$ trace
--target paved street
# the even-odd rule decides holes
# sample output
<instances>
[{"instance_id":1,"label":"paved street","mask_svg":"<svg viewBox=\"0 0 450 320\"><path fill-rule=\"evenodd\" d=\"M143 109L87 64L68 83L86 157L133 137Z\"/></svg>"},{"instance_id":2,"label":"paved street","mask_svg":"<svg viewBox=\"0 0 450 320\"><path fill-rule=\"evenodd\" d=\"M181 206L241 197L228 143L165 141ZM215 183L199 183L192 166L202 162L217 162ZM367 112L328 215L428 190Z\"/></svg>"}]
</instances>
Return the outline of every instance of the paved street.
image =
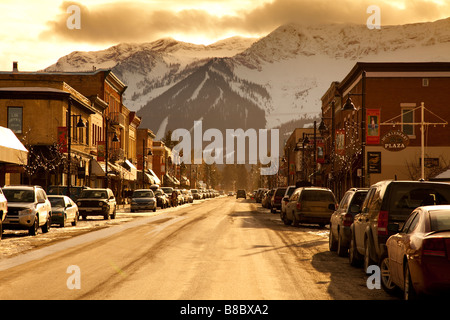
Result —
<instances>
[{"instance_id":1,"label":"paved street","mask_svg":"<svg viewBox=\"0 0 450 320\"><path fill-rule=\"evenodd\" d=\"M192 204L150 213L139 213L134 215L124 212L118 213L117 219L108 221L98 220L80 221L77 227L52 228L48 234L39 233L36 237L5 231L4 238L1 242L0 278L1 284L0 299L182 299L191 300L206 299L255 300L266 299L296 300L361 299L366 300L393 299L381 289L369 290L366 285L366 276L361 269L351 267L346 259L328 251L328 227L304 226L298 228L283 225L278 214L272 214L252 200L236 199L232 197L222 197L196 202ZM69 289L68 281L74 274L78 274L79 288ZM21 251L16 244L21 241L26 247ZM74 273L68 266L76 266L78 273Z\"/></svg>"}]
</instances>

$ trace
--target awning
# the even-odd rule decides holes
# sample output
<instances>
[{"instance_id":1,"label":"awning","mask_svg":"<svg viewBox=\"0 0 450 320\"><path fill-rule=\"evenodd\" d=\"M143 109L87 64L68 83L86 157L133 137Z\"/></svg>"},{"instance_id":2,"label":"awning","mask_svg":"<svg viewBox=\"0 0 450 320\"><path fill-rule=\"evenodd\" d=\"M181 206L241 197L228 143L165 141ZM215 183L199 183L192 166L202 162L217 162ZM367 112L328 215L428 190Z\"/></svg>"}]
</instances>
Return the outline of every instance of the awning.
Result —
<instances>
[{"instance_id":1,"label":"awning","mask_svg":"<svg viewBox=\"0 0 450 320\"><path fill-rule=\"evenodd\" d=\"M129 160L125 160L122 164L122 168L119 169L121 169L122 177L126 180L128 180L133 181L137 179L137 169Z\"/></svg>"},{"instance_id":2,"label":"awning","mask_svg":"<svg viewBox=\"0 0 450 320\"><path fill-rule=\"evenodd\" d=\"M101 176L105 176L104 166L103 164L103 168L95 159L91 159L90 162L90 175Z\"/></svg>"},{"instance_id":3,"label":"awning","mask_svg":"<svg viewBox=\"0 0 450 320\"><path fill-rule=\"evenodd\" d=\"M151 184L153 184L155 183L153 177L148 173L144 172L144 182ZM137 171L137 175L139 183L140 182L142 182L142 171Z\"/></svg>"},{"instance_id":4,"label":"awning","mask_svg":"<svg viewBox=\"0 0 450 320\"><path fill-rule=\"evenodd\" d=\"M8 128L0 127L0 162L12 163L22 165L27 165L28 155L28 151L16 136L12 130Z\"/></svg>"},{"instance_id":5,"label":"awning","mask_svg":"<svg viewBox=\"0 0 450 320\"><path fill-rule=\"evenodd\" d=\"M156 184L161 185L161 181L155 173L150 169L148 169L148 171L153 178L154 182L154 184Z\"/></svg>"},{"instance_id":6,"label":"awning","mask_svg":"<svg viewBox=\"0 0 450 320\"><path fill-rule=\"evenodd\" d=\"M165 174L164 177L164 184L178 185L179 185L179 183L177 179L167 174Z\"/></svg>"}]
</instances>

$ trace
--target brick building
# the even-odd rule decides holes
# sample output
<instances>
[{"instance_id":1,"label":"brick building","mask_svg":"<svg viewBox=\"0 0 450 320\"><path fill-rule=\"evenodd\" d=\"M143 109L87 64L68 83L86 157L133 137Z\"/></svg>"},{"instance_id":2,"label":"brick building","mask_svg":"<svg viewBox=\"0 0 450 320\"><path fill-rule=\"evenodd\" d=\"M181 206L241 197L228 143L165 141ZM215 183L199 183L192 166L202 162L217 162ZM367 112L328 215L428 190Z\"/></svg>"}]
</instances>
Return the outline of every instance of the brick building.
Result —
<instances>
[{"instance_id":1,"label":"brick building","mask_svg":"<svg viewBox=\"0 0 450 320\"><path fill-rule=\"evenodd\" d=\"M422 167L425 179L429 179L450 165L450 128L446 124L450 117L450 109L447 105L450 98L450 63L360 63L356 64L342 81L332 83L327 91L322 97L322 122L319 127L325 138L325 153L328 160L321 168L322 184L332 188L338 196L351 187L369 186L378 181L386 179L418 179L422 177Z\"/></svg>"}]
</instances>

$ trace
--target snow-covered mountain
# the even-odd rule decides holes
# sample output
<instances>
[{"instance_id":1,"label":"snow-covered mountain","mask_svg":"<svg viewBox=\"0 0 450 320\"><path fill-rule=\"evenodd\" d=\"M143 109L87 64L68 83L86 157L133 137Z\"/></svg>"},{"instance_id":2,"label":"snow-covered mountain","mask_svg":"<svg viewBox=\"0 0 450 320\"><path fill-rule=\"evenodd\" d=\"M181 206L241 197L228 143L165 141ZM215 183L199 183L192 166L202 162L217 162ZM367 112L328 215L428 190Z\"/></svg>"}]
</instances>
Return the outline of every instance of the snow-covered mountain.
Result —
<instances>
[{"instance_id":1,"label":"snow-covered mountain","mask_svg":"<svg viewBox=\"0 0 450 320\"><path fill-rule=\"evenodd\" d=\"M177 41L169 38L142 44L121 44L98 52L75 52L63 57L45 71L71 71L92 70L93 65L97 68L111 68L128 87L125 96L125 105L143 117L142 126L151 128L161 138L165 131L180 128L192 128L194 120L203 120L204 128L274 128L296 119L317 117L320 112L320 99L332 81L341 81L357 61L450 61L450 18L430 23L421 23L396 26L384 26L379 30L370 30L365 25L335 24L306 26L297 24L288 24L281 26L261 39L230 38L208 46L195 45Z\"/></svg>"}]
</instances>

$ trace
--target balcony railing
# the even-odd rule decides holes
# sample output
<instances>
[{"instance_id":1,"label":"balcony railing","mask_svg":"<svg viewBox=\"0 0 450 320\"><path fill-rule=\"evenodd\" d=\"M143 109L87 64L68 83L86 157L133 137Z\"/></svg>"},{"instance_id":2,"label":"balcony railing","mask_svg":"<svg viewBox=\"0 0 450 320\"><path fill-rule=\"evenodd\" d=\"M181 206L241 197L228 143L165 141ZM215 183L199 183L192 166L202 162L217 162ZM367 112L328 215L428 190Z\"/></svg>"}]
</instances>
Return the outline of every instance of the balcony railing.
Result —
<instances>
[{"instance_id":1,"label":"balcony railing","mask_svg":"<svg viewBox=\"0 0 450 320\"><path fill-rule=\"evenodd\" d=\"M125 127L126 122L125 121L125 115L119 112L111 112L109 115L110 120L110 124L114 126L121 126Z\"/></svg>"}]
</instances>

